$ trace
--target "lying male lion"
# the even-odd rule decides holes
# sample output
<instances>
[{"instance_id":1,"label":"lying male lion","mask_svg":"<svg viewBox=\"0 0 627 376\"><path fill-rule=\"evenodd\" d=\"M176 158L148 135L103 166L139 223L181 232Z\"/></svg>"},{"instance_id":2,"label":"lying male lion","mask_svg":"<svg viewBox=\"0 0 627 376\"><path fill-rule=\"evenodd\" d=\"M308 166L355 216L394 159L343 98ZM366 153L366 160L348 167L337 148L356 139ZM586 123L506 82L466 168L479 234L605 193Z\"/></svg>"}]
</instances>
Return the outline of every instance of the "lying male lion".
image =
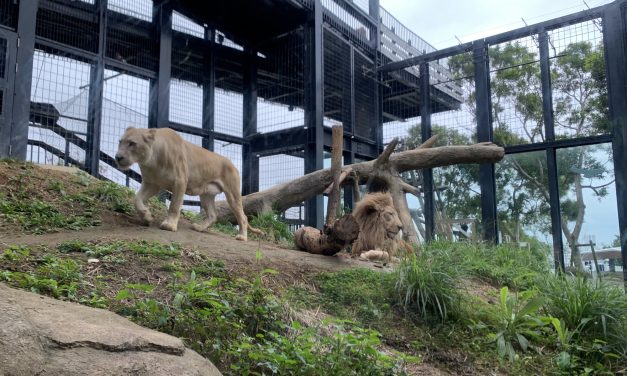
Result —
<instances>
[{"instance_id":1,"label":"lying male lion","mask_svg":"<svg viewBox=\"0 0 627 376\"><path fill-rule=\"evenodd\" d=\"M358 257L370 260L379 260L388 261L395 256L401 242L399 233L402 228L402 224L394 207L392 198L389 193L378 192L367 194L356 204L352 214L359 225L360 230L358 237L353 244L351 252L353 257Z\"/></svg>"},{"instance_id":2,"label":"lying male lion","mask_svg":"<svg viewBox=\"0 0 627 376\"><path fill-rule=\"evenodd\" d=\"M185 194L200 196L201 206L207 218L200 224L196 224L192 227L198 231L204 231L216 220L215 195L223 192L238 222L239 232L236 239L246 241L248 228L254 233L263 234L260 230L251 227L243 210L239 174L233 163L224 157L186 141L170 128L142 129L128 127L120 140L115 159L121 170L128 170L133 163L138 163L141 170L142 184L136 195L134 202L137 211L144 224L148 225L154 220L146 204L147 200L163 189L170 191L172 195L167 217L161 224L159 228L176 232L180 214L180 210Z\"/></svg>"}]
</instances>

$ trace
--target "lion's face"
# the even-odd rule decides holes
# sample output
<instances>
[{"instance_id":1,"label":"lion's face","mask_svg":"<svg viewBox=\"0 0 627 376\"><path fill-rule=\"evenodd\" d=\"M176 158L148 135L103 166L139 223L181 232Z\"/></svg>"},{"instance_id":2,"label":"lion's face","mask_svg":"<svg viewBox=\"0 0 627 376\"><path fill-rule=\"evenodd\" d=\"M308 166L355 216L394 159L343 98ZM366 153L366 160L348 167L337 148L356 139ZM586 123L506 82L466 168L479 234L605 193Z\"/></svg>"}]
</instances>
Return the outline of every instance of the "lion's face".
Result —
<instances>
[{"instance_id":1,"label":"lion's face","mask_svg":"<svg viewBox=\"0 0 627 376\"><path fill-rule=\"evenodd\" d=\"M116 161L120 169L125 170L129 169L134 163L141 163L147 160L150 156L151 145L154 140L154 130L128 127L119 142L118 150L115 156Z\"/></svg>"},{"instance_id":2,"label":"lion's face","mask_svg":"<svg viewBox=\"0 0 627 376\"><path fill-rule=\"evenodd\" d=\"M402 228L402 224L400 219L396 211L393 207L387 207L383 208L380 212L380 216L384 226L386 233L386 237L391 239L395 237L399 232Z\"/></svg>"}]
</instances>

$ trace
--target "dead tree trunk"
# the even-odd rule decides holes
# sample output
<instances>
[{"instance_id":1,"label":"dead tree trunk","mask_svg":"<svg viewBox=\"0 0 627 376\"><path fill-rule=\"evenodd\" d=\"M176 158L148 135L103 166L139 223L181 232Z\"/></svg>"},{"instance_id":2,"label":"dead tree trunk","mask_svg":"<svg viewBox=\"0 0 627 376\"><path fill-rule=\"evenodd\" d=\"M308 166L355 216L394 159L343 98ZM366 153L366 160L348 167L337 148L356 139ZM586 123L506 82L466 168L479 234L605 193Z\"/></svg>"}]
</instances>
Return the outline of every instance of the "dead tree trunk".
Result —
<instances>
[{"instance_id":1,"label":"dead tree trunk","mask_svg":"<svg viewBox=\"0 0 627 376\"><path fill-rule=\"evenodd\" d=\"M348 214L336 221L340 200L340 186L347 174L341 172L342 162L342 156L343 130L342 126L334 126L332 129L332 150L331 173L333 177L333 183L325 191L328 195L328 201L326 222L323 231L309 226L299 228L294 235L295 243L299 249L315 254L333 255L341 250L357 238L359 230L359 226L351 214Z\"/></svg>"},{"instance_id":2,"label":"dead tree trunk","mask_svg":"<svg viewBox=\"0 0 627 376\"><path fill-rule=\"evenodd\" d=\"M436 139L432 137L417 149L395 153L384 153L377 160L353 164L344 167L343 172L345 176L354 175L356 180L363 184L370 180L371 176L381 175L382 170L388 168L394 184L400 188L387 187L391 190L395 189L397 210L403 207L400 197L407 189L400 178L399 174L405 171L459 164L478 163L493 163L502 159L504 155L504 148L491 143L481 143L464 146L451 146L431 147ZM243 198L243 204L245 212L250 215L273 211L280 212L297 205L323 192L332 183L334 178L329 169L322 169L263 191L250 194ZM219 219L235 220L226 202L216 202L217 215ZM408 236L417 238L414 228L405 222L410 222L411 218L408 213L403 225L414 233ZM387 155L384 160L380 160L383 155Z\"/></svg>"}]
</instances>

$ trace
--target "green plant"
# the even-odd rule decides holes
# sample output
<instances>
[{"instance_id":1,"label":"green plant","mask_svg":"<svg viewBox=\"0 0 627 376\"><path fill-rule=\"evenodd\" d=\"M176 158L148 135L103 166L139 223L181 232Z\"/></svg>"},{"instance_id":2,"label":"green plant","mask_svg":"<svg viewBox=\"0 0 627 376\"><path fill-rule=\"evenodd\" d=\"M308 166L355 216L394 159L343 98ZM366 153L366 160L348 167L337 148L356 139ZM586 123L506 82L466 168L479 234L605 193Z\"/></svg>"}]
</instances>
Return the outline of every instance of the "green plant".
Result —
<instances>
[{"instance_id":1,"label":"green plant","mask_svg":"<svg viewBox=\"0 0 627 376\"><path fill-rule=\"evenodd\" d=\"M283 241L288 242L293 242L293 235L286 223L280 220L278 215L274 213L264 213L253 216L250 221L251 226L258 228L264 232L263 238L270 241L279 242Z\"/></svg>"},{"instance_id":2,"label":"green plant","mask_svg":"<svg viewBox=\"0 0 627 376\"><path fill-rule=\"evenodd\" d=\"M79 284L82 280L82 267L72 259L60 259L56 257L49 256L44 258L43 265L32 272L8 271L4 271L1 276L3 280L14 286L26 289L30 289L33 292L50 295L56 298L65 298L76 301Z\"/></svg>"},{"instance_id":3,"label":"green plant","mask_svg":"<svg viewBox=\"0 0 627 376\"><path fill-rule=\"evenodd\" d=\"M553 323L559 322L560 329L555 328L561 344L572 342L573 350L570 354L582 360L584 364L604 363L609 366L616 357L627 359L627 296L620 289L597 280L592 281L579 276L560 275L544 277L540 283L540 288L546 302L544 309L551 316L555 318Z\"/></svg>"},{"instance_id":4,"label":"green plant","mask_svg":"<svg viewBox=\"0 0 627 376\"><path fill-rule=\"evenodd\" d=\"M497 286L506 286L521 289L530 288L535 282L535 278L539 275L543 275L549 272L549 265L546 250L542 248L519 248L509 244L490 246L468 242L435 242L428 245L428 249L447 249L451 254L452 262L469 274L489 282Z\"/></svg>"},{"instance_id":5,"label":"green plant","mask_svg":"<svg viewBox=\"0 0 627 376\"><path fill-rule=\"evenodd\" d=\"M134 212L134 206L132 203L132 198L134 194L131 189L121 186L114 182L106 181L100 181L91 186L87 191L86 194L92 197L99 202L103 202L109 206L114 211L127 214Z\"/></svg>"},{"instance_id":6,"label":"green plant","mask_svg":"<svg viewBox=\"0 0 627 376\"><path fill-rule=\"evenodd\" d=\"M416 313L425 320L434 318L443 322L458 315L459 309L460 294L458 289L459 271L455 269L451 261L450 254L444 250L430 251L425 249L419 255L411 254L402 260L393 273L395 278L394 297L397 303L401 305L406 311Z\"/></svg>"},{"instance_id":7,"label":"green plant","mask_svg":"<svg viewBox=\"0 0 627 376\"><path fill-rule=\"evenodd\" d=\"M10 246L3 251L2 255L0 255L0 259L2 259L13 262L24 260L29 258L30 254L30 248L23 246Z\"/></svg>"},{"instance_id":8,"label":"green plant","mask_svg":"<svg viewBox=\"0 0 627 376\"><path fill-rule=\"evenodd\" d=\"M256 338L245 336L233 348L229 353L233 360L230 370L237 375L258 375L262 374L297 375L405 375L400 366L403 361L418 362L418 357L403 357L393 354L388 355L380 351L381 342L377 331L361 328L348 321L338 321L323 323L322 327L304 327L297 321L293 321L286 334L271 332Z\"/></svg>"},{"instance_id":9,"label":"green plant","mask_svg":"<svg viewBox=\"0 0 627 376\"><path fill-rule=\"evenodd\" d=\"M525 291L518 294L510 294L507 287L503 287L500 292L499 301L499 314L498 321L495 327L497 331L493 336L494 341L498 352L501 357L506 357L511 361L515 360L516 354L515 346L524 351L528 351L530 340L540 337L540 329L547 323L537 313L544 300L533 291Z\"/></svg>"},{"instance_id":10,"label":"green plant","mask_svg":"<svg viewBox=\"0 0 627 376\"><path fill-rule=\"evenodd\" d=\"M0 194L0 213L10 221L17 223L25 229L34 233L42 233L54 231L60 228L76 230L81 228L100 224L99 220L94 219L92 210L85 210L82 215L73 215L67 216L61 213L55 206L50 203L35 199L9 199Z\"/></svg>"}]
</instances>

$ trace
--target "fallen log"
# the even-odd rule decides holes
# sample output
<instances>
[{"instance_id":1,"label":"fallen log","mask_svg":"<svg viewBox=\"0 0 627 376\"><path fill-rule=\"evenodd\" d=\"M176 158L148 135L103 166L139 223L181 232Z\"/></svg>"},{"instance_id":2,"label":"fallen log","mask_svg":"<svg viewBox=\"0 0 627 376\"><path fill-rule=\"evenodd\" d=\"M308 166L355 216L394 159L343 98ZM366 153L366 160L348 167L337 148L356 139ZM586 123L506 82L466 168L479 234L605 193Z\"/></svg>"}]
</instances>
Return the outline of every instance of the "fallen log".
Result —
<instances>
[{"instance_id":1,"label":"fallen log","mask_svg":"<svg viewBox=\"0 0 627 376\"><path fill-rule=\"evenodd\" d=\"M395 153L390 153L386 163L378 162L377 167L383 166L397 173L406 171L460 164L476 163L481 164L498 162L504 155L504 149L492 143L480 143L471 145L430 147L435 143L433 137L416 149ZM300 177L291 181L276 185L266 190L250 194L243 197L243 203L245 214L252 215L274 211L281 212L286 210L322 193L332 184L334 177L329 169L323 169ZM375 164L377 160L345 165L344 170L350 169L351 173L360 184L366 183L370 177L377 174ZM231 211L225 201L216 202L216 207L218 219L234 221ZM416 243L417 236L409 241ZM399 197L399 191L397 191L395 196ZM405 219L410 218L409 214Z\"/></svg>"}]
</instances>

